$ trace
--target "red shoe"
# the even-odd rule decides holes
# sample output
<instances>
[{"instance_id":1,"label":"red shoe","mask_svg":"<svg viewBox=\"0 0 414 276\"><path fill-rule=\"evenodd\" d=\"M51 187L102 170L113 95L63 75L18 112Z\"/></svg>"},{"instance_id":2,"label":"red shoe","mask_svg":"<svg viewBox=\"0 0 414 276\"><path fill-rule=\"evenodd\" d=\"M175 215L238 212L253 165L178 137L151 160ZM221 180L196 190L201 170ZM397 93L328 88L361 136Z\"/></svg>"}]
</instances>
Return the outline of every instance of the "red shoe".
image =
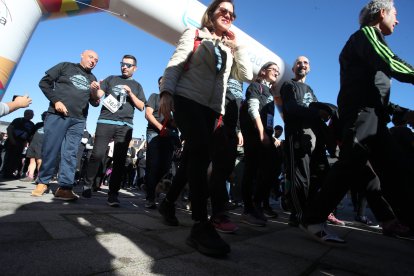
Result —
<instances>
[{"instance_id":1,"label":"red shoe","mask_svg":"<svg viewBox=\"0 0 414 276\"><path fill-rule=\"evenodd\" d=\"M218 232L227 233L233 233L239 229L239 228L235 223L231 222L228 216L226 215L220 215L211 219L211 221L213 225Z\"/></svg>"},{"instance_id":2,"label":"red shoe","mask_svg":"<svg viewBox=\"0 0 414 276\"><path fill-rule=\"evenodd\" d=\"M327 218L327 221L332 224L334 225L345 226L345 222L340 220L335 217L333 213L330 213Z\"/></svg>"}]
</instances>

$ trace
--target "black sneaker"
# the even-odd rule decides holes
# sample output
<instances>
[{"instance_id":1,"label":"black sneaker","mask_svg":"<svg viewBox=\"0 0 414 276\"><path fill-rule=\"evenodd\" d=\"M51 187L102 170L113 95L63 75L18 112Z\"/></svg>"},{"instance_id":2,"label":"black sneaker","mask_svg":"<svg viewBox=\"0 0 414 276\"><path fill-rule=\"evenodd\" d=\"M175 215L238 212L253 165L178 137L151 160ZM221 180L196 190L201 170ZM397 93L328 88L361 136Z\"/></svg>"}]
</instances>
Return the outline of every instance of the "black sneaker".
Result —
<instances>
[{"instance_id":1,"label":"black sneaker","mask_svg":"<svg viewBox=\"0 0 414 276\"><path fill-rule=\"evenodd\" d=\"M265 206L267 207L263 207L263 212L266 217L270 218L274 218L274 219L278 217L278 214L269 206Z\"/></svg>"},{"instance_id":2,"label":"black sneaker","mask_svg":"<svg viewBox=\"0 0 414 276\"><path fill-rule=\"evenodd\" d=\"M367 216L356 216L354 220L360 225L365 226L376 228L379 227L379 224L376 224L371 221Z\"/></svg>"},{"instance_id":3,"label":"black sneaker","mask_svg":"<svg viewBox=\"0 0 414 276\"><path fill-rule=\"evenodd\" d=\"M97 192L103 190L99 187L101 186L97 187L99 186L93 186L92 188L93 192Z\"/></svg>"},{"instance_id":4,"label":"black sneaker","mask_svg":"<svg viewBox=\"0 0 414 276\"><path fill-rule=\"evenodd\" d=\"M280 208L285 212L291 212L291 208L290 208L288 200L285 195L282 195L279 200L280 202Z\"/></svg>"},{"instance_id":5,"label":"black sneaker","mask_svg":"<svg viewBox=\"0 0 414 276\"><path fill-rule=\"evenodd\" d=\"M227 255L230 251L230 247L220 236L215 229L213 225L209 222L200 222L194 224L191 230L190 236L187 238L186 243L201 253L206 255L219 257Z\"/></svg>"},{"instance_id":6,"label":"black sneaker","mask_svg":"<svg viewBox=\"0 0 414 276\"><path fill-rule=\"evenodd\" d=\"M147 209L156 209L156 206L155 201L151 200L146 200L144 207Z\"/></svg>"},{"instance_id":7,"label":"black sneaker","mask_svg":"<svg viewBox=\"0 0 414 276\"><path fill-rule=\"evenodd\" d=\"M289 216L288 225L292 227L299 227L299 221L295 213L291 213Z\"/></svg>"},{"instance_id":8,"label":"black sneaker","mask_svg":"<svg viewBox=\"0 0 414 276\"><path fill-rule=\"evenodd\" d=\"M92 196L92 190L91 188L87 186L83 186L82 196L85 198L91 198Z\"/></svg>"},{"instance_id":9,"label":"black sneaker","mask_svg":"<svg viewBox=\"0 0 414 276\"><path fill-rule=\"evenodd\" d=\"M107 204L112 207L119 207L120 203L119 199L118 201L118 196L113 194L108 194L108 197Z\"/></svg>"},{"instance_id":10,"label":"black sneaker","mask_svg":"<svg viewBox=\"0 0 414 276\"><path fill-rule=\"evenodd\" d=\"M250 211L254 214L253 215L262 220L265 222L267 222L268 219L267 218L265 215L262 207L257 207L257 206Z\"/></svg>"},{"instance_id":11,"label":"black sneaker","mask_svg":"<svg viewBox=\"0 0 414 276\"><path fill-rule=\"evenodd\" d=\"M175 214L175 204L167 201L164 199L160 204L158 208L159 213L162 215L164 223L167 225L172 226L178 226L179 224L179 222Z\"/></svg>"}]
</instances>

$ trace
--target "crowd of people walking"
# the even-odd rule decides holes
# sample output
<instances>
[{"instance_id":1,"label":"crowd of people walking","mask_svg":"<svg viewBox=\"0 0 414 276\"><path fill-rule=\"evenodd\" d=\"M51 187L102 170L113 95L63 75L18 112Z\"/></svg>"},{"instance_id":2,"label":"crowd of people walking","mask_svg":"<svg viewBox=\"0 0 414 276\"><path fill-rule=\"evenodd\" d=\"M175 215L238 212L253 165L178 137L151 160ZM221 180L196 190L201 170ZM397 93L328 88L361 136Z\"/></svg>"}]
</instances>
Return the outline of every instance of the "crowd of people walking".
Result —
<instances>
[{"instance_id":1,"label":"crowd of people walking","mask_svg":"<svg viewBox=\"0 0 414 276\"><path fill-rule=\"evenodd\" d=\"M143 88L133 77L138 67L137 57L125 54L120 61L121 74L109 76L99 82L92 72L100 59L94 50L84 50L79 63L62 62L47 70L38 85L50 103L39 124L32 123L33 111L27 108L23 118L16 118L9 126L2 147L5 153L1 170L4 178L16 178L36 184L31 196L40 197L49 192L51 183L56 180L59 188L53 193L56 199L74 201L80 198L73 190L74 184L82 187L81 196L87 201L107 182L108 188L107 204L113 207L123 206L118 197L121 188L134 188L146 191L145 209L158 209L166 225L175 226L180 224L175 214L177 201L186 194L194 223L186 240L187 244L204 254L219 256L229 254L231 247L217 232L234 233L239 227L227 214L228 209L243 205L240 223L264 228L269 218L277 218L278 214L268 201L271 196L279 199L290 213L289 226L300 228L313 237L327 244L345 243L326 224L346 225L334 215L338 205L347 192L352 192L355 211L355 221L370 227L381 227L386 236L413 236L414 227L413 206L409 200L414 194L412 167L414 152L414 134L408 126L414 124L414 112L390 102L390 81L392 77L399 81L414 84L414 68L393 53L383 37L392 34L398 22L396 9L392 0L371 0L360 12L360 29L350 36L339 57L341 82L337 105L318 101L315 91L305 82L312 66L309 58L299 54L292 66L293 78L280 83L281 68L276 61L265 61L255 76L248 54L248 49L230 28L236 17L233 0L214 0L205 11L199 28L188 28L182 34L162 76L158 79L159 91L146 98ZM131 142L135 109L144 112L147 121L146 138L135 148ZM89 135L85 127L89 106L102 106L94 136ZM5 113L30 105L31 98L19 97L17 105L3 106ZM166 196L157 202L157 185L165 180L169 183L162 188ZM380 226L366 215L367 202ZM275 124L274 116L282 116L284 127ZM249 84L243 96L244 82ZM395 127L388 129L391 119ZM244 165L242 172L235 165Z\"/></svg>"}]
</instances>

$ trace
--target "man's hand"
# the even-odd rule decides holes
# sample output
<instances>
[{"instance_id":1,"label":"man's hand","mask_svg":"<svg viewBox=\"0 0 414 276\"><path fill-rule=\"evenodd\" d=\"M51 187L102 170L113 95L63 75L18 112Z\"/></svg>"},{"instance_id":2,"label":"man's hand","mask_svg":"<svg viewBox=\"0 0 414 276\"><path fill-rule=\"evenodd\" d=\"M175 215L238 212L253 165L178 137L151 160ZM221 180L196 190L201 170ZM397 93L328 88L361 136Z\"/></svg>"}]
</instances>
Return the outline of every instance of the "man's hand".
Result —
<instances>
[{"instance_id":1,"label":"man's hand","mask_svg":"<svg viewBox=\"0 0 414 276\"><path fill-rule=\"evenodd\" d=\"M56 102L54 106L56 111L63 114L65 116L69 115L68 114L68 111L65 105L60 101L59 101L57 102Z\"/></svg>"},{"instance_id":2,"label":"man's hand","mask_svg":"<svg viewBox=\"0 0 414 276\"><path fill-rule=\"evenodd\" d=\"M131 88L127 85L123 85L123 87L126 93L130 96L132 92Z\"/></svg>"},{"instance_id":3,"label":"man's hand","mask_svg":"<svg viewBox=\"0 0 414 276\"><path fill-rule=\"evenodd\" d=\"M100 83L96 81L93 81L90 86L92 91L96 91L100 89Z\"/></svg>"},{"instance_id":4,"label":"man's hand","mask_svg":"<svg viewBox=\"0 0 414 276\"><path fill-rule=\"evenodd\" d=\"M273 139L273 142L276 148L280 147L281 145L281 140L277 138L274 138L273 136L274 141Z\"/></svg>"},{"instance_id":5,"label":"man's hand","mask_svg":"<svg viewBox=\"0 0 414 276\"><path fill-rule=\"evenodd\" d=\"M13 102L15 102L18 108L23 108L27 107L32 103L32 99L28 96L26 95L24 96L17 96L14 100Z\"/></svg>"}]
</instances>

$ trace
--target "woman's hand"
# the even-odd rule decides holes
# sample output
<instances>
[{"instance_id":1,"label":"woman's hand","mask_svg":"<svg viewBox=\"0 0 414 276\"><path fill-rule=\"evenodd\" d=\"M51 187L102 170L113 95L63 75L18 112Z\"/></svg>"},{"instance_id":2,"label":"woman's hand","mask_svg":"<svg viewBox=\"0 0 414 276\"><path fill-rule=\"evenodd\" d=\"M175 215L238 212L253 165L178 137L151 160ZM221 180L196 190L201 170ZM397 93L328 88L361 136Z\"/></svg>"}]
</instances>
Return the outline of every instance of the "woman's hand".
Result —
<instances>
[{"instance_id":1,"label":"woman's hand","mask_svg":"<svg viewBox=\"0 0 414 276\"><path fill-rule=\"evenodd\" d=\"M228 30L223 37L223 43L234 51L237 46L237 42L235 34L232 31Z\"/></svg>"},{"instance_id":2,"label":"woman's hand","mask_svg":"<svg viewBox=\"0 0 414 276\"><path fill-rule=\"evenodd\" d=\"M167 92L164 92L160 94L159 111L162 116L163 116L165 120L169 121L171 118L171 113L173 110L173 98L171 94Z\"/></svg>"}]
</instances>

